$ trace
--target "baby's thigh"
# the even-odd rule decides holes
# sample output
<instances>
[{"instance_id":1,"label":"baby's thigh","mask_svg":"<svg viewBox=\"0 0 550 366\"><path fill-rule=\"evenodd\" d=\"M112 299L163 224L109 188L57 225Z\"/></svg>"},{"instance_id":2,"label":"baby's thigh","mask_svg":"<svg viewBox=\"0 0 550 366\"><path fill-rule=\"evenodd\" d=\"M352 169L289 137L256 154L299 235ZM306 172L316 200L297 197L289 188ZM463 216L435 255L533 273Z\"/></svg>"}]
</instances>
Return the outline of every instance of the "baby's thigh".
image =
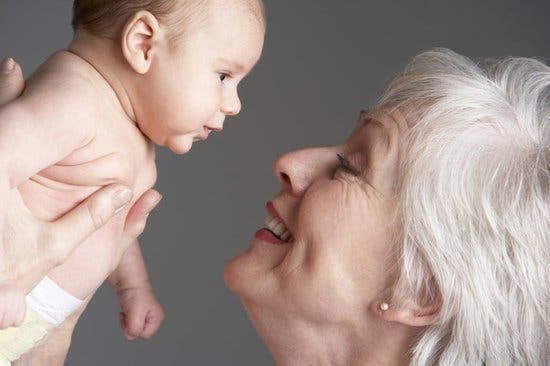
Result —
<instances>
[{"instance_id":1,"label":"baby's thigh","mask_svg":"<svg viewBox=\"0 0 550 366\"><path fill-rule=\"evenodd\" d=\"M112 221L96 232L74 250L66 261L62 264L49 272L48 276L61 287L72 295L80 299L84 299L93 293L104 281L116 266L118 261L117 248L121 236L122 226L121 219L117 217Z\"/></svg>"}]
</instances>

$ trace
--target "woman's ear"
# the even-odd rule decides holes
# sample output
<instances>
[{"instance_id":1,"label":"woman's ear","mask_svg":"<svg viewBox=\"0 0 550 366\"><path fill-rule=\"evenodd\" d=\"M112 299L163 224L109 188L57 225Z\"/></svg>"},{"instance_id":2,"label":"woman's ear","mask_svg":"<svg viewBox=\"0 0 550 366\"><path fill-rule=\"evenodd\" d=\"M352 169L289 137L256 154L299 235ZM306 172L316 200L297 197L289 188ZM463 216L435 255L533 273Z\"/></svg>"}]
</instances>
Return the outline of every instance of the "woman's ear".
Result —
<instances>
[{"instance_id":1,"label":"woman's ear","mask_svg":"<svg viewBox=\"0 0 550 366\"><path fill-rule=\"evenodd\" d=\"M441 306L441 301L438 299L431 304L421 307L411 302L407 302L404 304L393 304L389 302L379 301L374 301L371 306L371 310L381 319L390 322L394 322L415 327L421 327L431 325L436 323L438 319Z\"/></svg>"},{"instance_id":2,"label":"woman's ear","mask_svg":"<svg viewBox=\"0 0 550 366\"><path fill-rule=\"evenodd\" d=\"M144 74L148 72L151 66L153 57L158 51L165 39L164 35L161 29L158 21L154 15L147 11L139 11L134 14L126 23L123 29L121 42L122 52L126 60L133 70L140 74Z\"/></svg>"}]
</instances>

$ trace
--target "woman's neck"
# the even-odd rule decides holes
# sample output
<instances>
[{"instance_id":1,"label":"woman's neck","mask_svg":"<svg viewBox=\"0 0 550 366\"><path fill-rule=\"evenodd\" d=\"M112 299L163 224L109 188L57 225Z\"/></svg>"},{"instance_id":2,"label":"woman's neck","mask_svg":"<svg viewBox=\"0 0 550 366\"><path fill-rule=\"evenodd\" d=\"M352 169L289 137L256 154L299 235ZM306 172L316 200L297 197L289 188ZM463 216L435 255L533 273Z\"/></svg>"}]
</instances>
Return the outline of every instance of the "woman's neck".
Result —
<instances>
[{"instance_id":1,"label":"woman's neck","mask_svg":"<svg viewBox=\"0 0 550 366\"><path fill-rule=\"evenodd\" d=\"M398 324L389 324L378 321L361 329L356 327L336 326L303 325L290 329L285 326L285 331L279 336L271 330L270 335L264 338L278 366L299 366L308 365L353 366L374 365L397 366L407 365L410 360L410 350L418 331Z\"/></svg>"}]
</instances>

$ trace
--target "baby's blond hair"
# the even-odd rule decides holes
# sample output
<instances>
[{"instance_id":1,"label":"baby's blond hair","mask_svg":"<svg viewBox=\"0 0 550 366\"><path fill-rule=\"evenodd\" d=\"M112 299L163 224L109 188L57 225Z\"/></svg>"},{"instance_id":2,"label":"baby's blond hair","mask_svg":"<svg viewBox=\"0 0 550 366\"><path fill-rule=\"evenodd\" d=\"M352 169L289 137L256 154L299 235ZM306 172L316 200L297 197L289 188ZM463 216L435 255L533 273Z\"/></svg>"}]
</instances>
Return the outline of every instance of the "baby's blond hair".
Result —
<instances>
[{"instance_id":1,"label":"baby's blond hair","mask_svg":"<svg viewBox=\"0 0 550 366\"><path fill-rule=\"evenodd\" d=\"M171 39L180 37L193 26L195 26L204 20L207 6L213 0L75 0L73 4L73 14L72 25L75 32L81 29L93 35L102 37L113 38L120 32L121 28L128 19L138 11L145 10L151 13L164 25L171 29L178 29L171 34ZM264 26L265 23L265 12L262 0L235 0L245 4Z\"/></svg>"}]
</instances>

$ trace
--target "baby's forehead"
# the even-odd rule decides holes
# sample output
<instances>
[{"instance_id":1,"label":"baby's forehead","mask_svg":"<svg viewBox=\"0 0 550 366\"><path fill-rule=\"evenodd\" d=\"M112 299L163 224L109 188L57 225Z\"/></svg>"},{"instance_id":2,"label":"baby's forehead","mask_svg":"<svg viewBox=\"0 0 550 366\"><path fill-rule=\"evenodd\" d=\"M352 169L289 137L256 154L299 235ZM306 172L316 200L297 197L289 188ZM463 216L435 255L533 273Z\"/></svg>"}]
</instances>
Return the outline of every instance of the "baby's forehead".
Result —
<instances>
[{"instance_id":1,"label":"baby's forehead","mask_svg":"<svg viewBox=\"0 0 550 366\"><path fill-rule=\"evenodd\" d=\"M206 9L210 10L209 16L214 18L215 21L219 17L225 18L232 17L238 18L251 16L254 19L261 25L264 31L266 22L264 6L262 0L209 0L207 3Z\"/></svg>"},{"instance_id":2,"label":"baby's forehead","mask_svg":"<svg viewBox=\"0 0 550 366\"><path fill-rule=\"evenodd\" d=\"M174 0L182 6L177 6L177 10L174 15L175 20L165 23L169 31L180 35L176 38L185 38L185 35L191 35L198 32L208 35L217 32L230 38L235 37L235 33L237 29L245 27L249 30L264 36L266 27L265 22L265 11L261 0Z\"/></svg>"}]
</instances>

